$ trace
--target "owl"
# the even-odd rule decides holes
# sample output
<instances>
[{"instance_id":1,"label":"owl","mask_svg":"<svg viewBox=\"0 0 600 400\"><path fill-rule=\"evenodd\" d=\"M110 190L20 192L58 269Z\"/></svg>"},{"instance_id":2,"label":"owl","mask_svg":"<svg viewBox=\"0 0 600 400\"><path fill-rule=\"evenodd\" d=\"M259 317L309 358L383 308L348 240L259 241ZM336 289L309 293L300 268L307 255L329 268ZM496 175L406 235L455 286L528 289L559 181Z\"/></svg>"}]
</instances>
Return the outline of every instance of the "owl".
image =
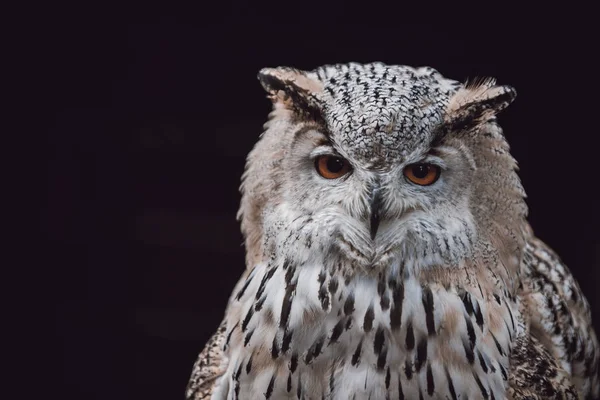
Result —
<instances>
[{"instance_id":1,"label":"owl","mask_svg":"<svg viewBox=\"0 0 600 400\"><path fill-rule=\"evenodd\" d=\"M223 320L194 365L186 392L187 400L215 399L591 399L600 397L598 366L600 351L592 326L589 305L566 265L528 226L524 189L496 116L514 100L516 91L489 78L463 83L448 79L430 67L348 63L322 66L310 72L285 67L261 69L258 78L274 105L264 132L248 157L241 187L242 197L238 217L245 240L246 268L230 296Z\"/></svg>"}]
</instances>

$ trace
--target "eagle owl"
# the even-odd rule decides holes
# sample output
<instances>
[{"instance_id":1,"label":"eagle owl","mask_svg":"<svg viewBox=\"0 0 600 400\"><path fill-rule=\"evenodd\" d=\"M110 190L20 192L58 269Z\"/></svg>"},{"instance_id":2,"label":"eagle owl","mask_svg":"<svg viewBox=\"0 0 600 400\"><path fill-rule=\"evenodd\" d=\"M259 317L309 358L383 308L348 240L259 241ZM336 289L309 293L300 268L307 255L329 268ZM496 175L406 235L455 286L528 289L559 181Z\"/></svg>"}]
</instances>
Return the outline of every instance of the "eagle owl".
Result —
<instances>
[{"instance_id":1,"label":"eagle owl","mask_svg":"<svg viewBox=\"0 0 600 400\"><path fill-rule=\"evenodd\" d=\"M242 199L238 216L245 239L247 267L232 293L223 320L194 365L185 396L189 399L590 399L599 397L599 346L592 328L589 306L573 276L556 254L535 236L526 219L525 193L516 172L517 168L496 116L515 99L516 90L487 79L464 84L445 78L433 68L350 63L323 66L309 72L286 67L262 69L258 77L274 105L260 140L249 154L241 185Z\"/></svg>"}]
</instances>

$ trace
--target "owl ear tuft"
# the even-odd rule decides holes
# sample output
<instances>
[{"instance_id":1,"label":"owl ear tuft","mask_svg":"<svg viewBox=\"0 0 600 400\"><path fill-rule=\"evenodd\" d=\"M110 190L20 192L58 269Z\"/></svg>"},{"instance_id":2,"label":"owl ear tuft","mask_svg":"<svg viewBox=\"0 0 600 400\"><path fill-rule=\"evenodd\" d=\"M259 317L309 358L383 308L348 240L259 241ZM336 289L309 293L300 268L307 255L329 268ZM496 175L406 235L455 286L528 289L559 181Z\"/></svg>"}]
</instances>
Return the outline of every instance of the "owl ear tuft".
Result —
<instances>
[{"instance_id":1,"label":"owl ear tuft","mask_svg":"<svg viewBox=\"0 0 600 400\"><path fill-rule=\"evenodd\" d=\"M323 91L323 83L315 78L311 77L307 72L287 67L279 67L277 68L264 68L259 71L258 78L264 89L268 92L269 96L274 103L280 103L286 108L300 115L320 118L320 103L317 95Z\"/></svg>"},{"instance_id":2,"label":"owl ear tuft","mask_svg":"<svg viewBox=\"0 0 600 400\"><path fill-rule=\"evenodd\" d=\"M504 85L496 85L494 79L490 78L486 78L466 83L450 100L447 109L445 121L451 130L469 129L487 122L511 104L514 100L516 96L516 91L513 87Z\"/></svg>"}]
</instances>

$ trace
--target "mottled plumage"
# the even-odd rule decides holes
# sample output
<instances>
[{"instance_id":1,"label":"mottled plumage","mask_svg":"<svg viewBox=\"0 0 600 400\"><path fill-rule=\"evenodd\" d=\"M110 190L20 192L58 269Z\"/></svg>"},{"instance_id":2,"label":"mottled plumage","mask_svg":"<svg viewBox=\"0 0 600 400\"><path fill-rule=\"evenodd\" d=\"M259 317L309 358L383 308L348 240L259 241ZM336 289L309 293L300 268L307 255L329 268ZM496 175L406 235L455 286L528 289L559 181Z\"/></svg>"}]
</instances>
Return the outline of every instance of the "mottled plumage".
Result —
<instances>
[{"instance_id":1,"label":"mottled plumage","mask_svg":"<svg viewBox=\"0 0 600 400\"><path fill-rule=\"evenodd\" d=\"M445 78L431 68L352 63L324 66L308 73L290 68L263 69L258 77L275 105L262 137L249 155L241 189L243 194L239 215L247 252L247 268L232 293L223 322L196 362L186 393L187 399L578 399L591 399L600 396L598 373L599 347L591 325L589 306L569 271L552 251L535 237L526 220L527 209L516 165L495 116L515 99L515 90L487 79L467 85ZM415 166L438 173L432 183L416 184L405 172ZM331 178L318 171L322 158L344 173Z\"/></svg>"}]
</instances>

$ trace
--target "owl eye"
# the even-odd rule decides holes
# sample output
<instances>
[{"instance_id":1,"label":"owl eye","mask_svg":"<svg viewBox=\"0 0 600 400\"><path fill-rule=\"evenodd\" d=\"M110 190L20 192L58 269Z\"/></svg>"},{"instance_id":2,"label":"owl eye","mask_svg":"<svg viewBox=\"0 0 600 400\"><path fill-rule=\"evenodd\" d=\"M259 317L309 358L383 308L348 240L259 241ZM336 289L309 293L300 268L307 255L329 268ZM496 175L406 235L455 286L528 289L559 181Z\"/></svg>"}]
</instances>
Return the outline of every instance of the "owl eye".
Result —
<instances>
[{"instance_id":1,"label":"owl eye","mask_svg":"<svg viewBox=\"0 0 600 400\"><path fill-rule=\"evenodd\" d=\"M439 178L441 170L438 166L430 164L424 163L414 164L407 166L404 170L404 174L409 181L413 183L418 185L425 186L433 184Z\"/></svg>"},{"instance_id":2,"label":"owl eye","mask_svg":"<svg viewBox=\"0 0 600 400\"><path fill-rule=\"evenodd\" d=\"M318 173L323 177L327 179L336 179L342 177L350 171L350 165L348 161L340 157L335 156L331 155L324 155L316 158L315 163L315 167Z\"/></svg>"}]
</instances>

